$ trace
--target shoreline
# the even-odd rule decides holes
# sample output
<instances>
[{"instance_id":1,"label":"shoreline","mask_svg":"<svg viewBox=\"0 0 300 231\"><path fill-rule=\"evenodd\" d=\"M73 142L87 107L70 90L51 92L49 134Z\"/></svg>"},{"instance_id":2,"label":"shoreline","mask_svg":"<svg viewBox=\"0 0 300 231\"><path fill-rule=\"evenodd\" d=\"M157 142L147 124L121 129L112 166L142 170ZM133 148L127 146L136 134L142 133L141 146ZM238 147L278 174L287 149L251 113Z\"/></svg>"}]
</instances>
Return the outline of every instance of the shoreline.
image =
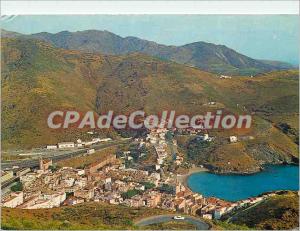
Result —
<instances>
[{"instance_id":1,"label":"shoreline","mask_svg":"<svg viewBox=\"0 0 300 231\"><path fill-rule=\"evenodd\" d=\"M204 167L193 167L188 170L188 173L180 175L178 174L176 177L177 181L187 188L191 191L193 191L188 185L188 178L193 174L203 172L207 172L222 175L245 175L243 176L251 175L263 172L265 171L265 166L262 166L259 171L249 172L216 172ZM285 164L287 163L283 163L279 164L270 164L268 165L274 166L299 166L299 164L295 163L291 163ZM265 164L267 165L269 164Z\"/></svg>"},{"instance_id":2,"label":"shoreline","mask_svg":"<svg viewBox=\"0 0 300 231\"><path fill-rule=\"evenodd\" d=\"M204 167L193 167L188 170L188 173L181 175L177 175L176 178L177 176L177 181L181 183L181 184L187 188L192 191L189 187L187 181L189 176L195 173L204 172L209 172L209 169L208 169Z\"/></svg>"}]
</instances>

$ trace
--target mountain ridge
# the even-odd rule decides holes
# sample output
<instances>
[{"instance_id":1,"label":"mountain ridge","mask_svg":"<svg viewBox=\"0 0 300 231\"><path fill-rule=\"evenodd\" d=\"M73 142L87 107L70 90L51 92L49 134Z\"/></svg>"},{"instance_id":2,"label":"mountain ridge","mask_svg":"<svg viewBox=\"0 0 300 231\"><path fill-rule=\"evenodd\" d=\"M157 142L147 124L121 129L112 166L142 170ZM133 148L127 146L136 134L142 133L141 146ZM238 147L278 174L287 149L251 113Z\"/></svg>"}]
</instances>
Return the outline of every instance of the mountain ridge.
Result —
<instances>
[{"instance_id":1,"label":"mountain ridge","mask_svg":"<svg viewBox=\"0 0 300 231\"><path fill-rule=\"evenodd\" d=\"M218 45L201 41L187 44L181 46L165 45L132 36L122 37L106 30L102 31L98 30L89 30L73 32L63 31L56 33L52 33L44 32L28 35L2 30L2 37L20 37L38 39L48 42L59 48L74 50L79 50L89 52L98 52L103 54L118 55L125 55L137 52L156 57L164 60L168 60L200 69L206 71L218 74L243 75L255 75L261 73L278 70L294 69L293 65L278 61L260 60L254 59L239 53L234 50L224 45Z\"/></svg>"}]
</instances>

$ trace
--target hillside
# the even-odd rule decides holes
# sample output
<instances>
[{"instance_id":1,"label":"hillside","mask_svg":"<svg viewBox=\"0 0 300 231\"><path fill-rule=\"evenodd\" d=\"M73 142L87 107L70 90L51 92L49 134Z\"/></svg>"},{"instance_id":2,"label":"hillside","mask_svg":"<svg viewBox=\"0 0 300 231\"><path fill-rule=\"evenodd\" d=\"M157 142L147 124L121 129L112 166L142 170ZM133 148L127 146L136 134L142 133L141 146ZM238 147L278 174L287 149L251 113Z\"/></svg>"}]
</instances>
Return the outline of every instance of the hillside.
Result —
<instances>
[{"instance_id":1,"label":"hillside","mask_svg":"<svg viewBox=\"0 0 300 231\"><path fill-rule=\"evenodd\" d=\"M288 123L298 131L297 117L298 113L297 99L298 95L298 72L294 71L278 73L272 73L254 78L247 78L239 77L232 80L222 80L213 75L190 68L172 64L168 66L154 65L150 63L143 63L145 58L140 55L131 56L122 66L117 67L117 71L113 80L105 81L99 86L97 93L97 111L102 112L111 109L120 112L130 112L137 108L151 113L175 109L178 114L200 114L218 109L220 107L211 107L206 104L211 101L220 102L221 107L232 112L253 114L253 125L252 129L228 131L212 131L211 135L216 137L215 143L204 149L201 145L193 149L189 143L183 144L185 153L193 151L191 161L200 164L204 164L217 171L224 172L253 172L258 171L263 163L297 162L298 156L298 147L294 140L275 127L279 121L294 121ZM235 134L246 138L237 144L228 144L228 136ZM259 112L255 109L266 107L273 108L269 113ZM113 93L106 89L114 89ZM252 135L254 139L248 139ZM286 101L283 99L292 99Z\"/></svg>"},{"instance_id":2,"label":"hillside","mask_svg":"<svg viewBox=\"0 0 300 231\"><path fill-rule=\"evenodd\" d=\"M174 61L181 64L199 68L203 70L220 74L247 75L254 75L265 72L276 70L283 70L293 68L293 66L286 63L275 61L256 60L239 53L223 45L216 45L211 43L201 42L197 42L180 46L168 46L130 36L124 38L107 31L87 30L85 31L72 32L64 31L54 34L45 32L28 35L22 35L18 33L3 31L2 34L3 37L22 37L39 39L50 43L57 47L72 50L79 50L89 52L99 52L103 54L123 55L137 52L156 57L161 59Z\"/></svg>"},{"instance_id":3,"label":"hillside","mask_svg":"<svg viewBox=\"0 0 300 231\"><path fill-rule=\"evenodd\" d=\"M164 210L145 208L131 208L124 206L111 205L103 203L90 202L73 206L66 206L58 208L26 210L18 209L2 208L1 213L1 228L4 229L22 230L26 229L37 230L60 230L58 229L67 230L95 230L100 229L113 230L122 229L120 230L134 229L138 229L138 227L134 226L134 221L148 216L158 215L168 213Z\"/></svg>"},{"instance_id":4,"label":"hillside","mask_svg":"<svg viewBox=\"0 0 300 231\"><path fill-rule=\"evenodd\" d=\"M27 148L54 143L60 140L65 141L78 137L79 133L71 129L62 131L60 130L52 130L47 127L47 118L50 112L56 110L74 110L81 111L94 110L95 106L96 86L102 78L103 73L95 70L99 68L103 71L110 66L103 56L93 56L69 51L67 52L57 49L46 43L35 40L26 40L2 39L2 142L3 148ZM93 74L89 70L89 63L95 63Z\"/></svg>"},{"instance_id":5,"label":"hillside","mask_svg":"<svg viewBox=\"0 0 300 231\"><path fill-rule=\"evenodd\" d=\"M94 110L99 113L111 110L117 113L124 113L139 109L149 113L156 113L165 110L174 110L178 113L189 114L201 114L223 108L234 113L252 113L254 122L252 129L233 131L215 131L210 134L217 137L216 142L208 149L194 150L193 155L198 164L208 164L217 169L228 172L235 171L255 171L263 163L270 163L293 162L298 160L298 148L293 135L288 131L299 131L297 119L298 115L298 71L290 71L274 72L258 76L254 78L238 77L230 79L220 79L216 75L186 66L136 53L122 56L103 55L98 53L85 53L78 51L59 49L41 41L29 39L23 39L3 38L2 43L2 149L30 148L72 139L83 136L85 132L74 129L54 130L48 128L46 121L48 115L51 111L72 109L78 111ZM237 144L228 144L227 139L232 134L243 136L254 136L253 140L244 140ZM113 136L117 134L111 130L106 131L101 130L100 133ZM284 122L291 128L285 133L285 127L279 126L279 122ZM213 107L206 104L211 101L217 101L219 106ZM224 151L219 151L222 145ZM228 166L228 162L234 163Z\"/></svg>"},{"instance_id":6,"label":"hillside","mask_svg":"<svg viewBox=\"0 0 300 231\"><path fill-rule=\"evenodd\" d=\"M63 160L58 161L56 164L59 167L66 167L79 168L83 169L93 163L102 161L110 157L111 157L111 155L116 153L117 148L115 147L110 147L103 149L87 156L79 156L70 158Z\"/></svg>"},{"instance_id":7,"label":"hillside","mask_svg":"<svg viewBox=\"0 0 300 231\"><path fill-rule=\"evenodd\" d=\"M258 203L257 205L243 211L239 212L232 217L231 220L232 223L242 225L246 224L249 227L253 229L268 230L285 230L294 229L299 227L299 197L296 192L284 192L280 195L277 195L268 199L262 203Z\"/></svg>"}]
</instances>

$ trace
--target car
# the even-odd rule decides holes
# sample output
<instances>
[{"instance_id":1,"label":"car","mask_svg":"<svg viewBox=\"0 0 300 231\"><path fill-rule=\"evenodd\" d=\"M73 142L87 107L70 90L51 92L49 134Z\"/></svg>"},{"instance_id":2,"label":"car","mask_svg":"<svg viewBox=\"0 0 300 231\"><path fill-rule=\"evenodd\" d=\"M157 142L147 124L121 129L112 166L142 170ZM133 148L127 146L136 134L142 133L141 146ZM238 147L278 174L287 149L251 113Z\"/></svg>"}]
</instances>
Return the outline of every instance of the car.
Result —
<instances>
[{"instance_id":1,"label":"car","mask_svg":"<svg viewBox=\"0 0 300 231\"><path fill-rule=\"evenodd\" d=\"M184 220L186 218L182 216L174 216L173 219L176 220Z\"/></svg>"}]
</instances>

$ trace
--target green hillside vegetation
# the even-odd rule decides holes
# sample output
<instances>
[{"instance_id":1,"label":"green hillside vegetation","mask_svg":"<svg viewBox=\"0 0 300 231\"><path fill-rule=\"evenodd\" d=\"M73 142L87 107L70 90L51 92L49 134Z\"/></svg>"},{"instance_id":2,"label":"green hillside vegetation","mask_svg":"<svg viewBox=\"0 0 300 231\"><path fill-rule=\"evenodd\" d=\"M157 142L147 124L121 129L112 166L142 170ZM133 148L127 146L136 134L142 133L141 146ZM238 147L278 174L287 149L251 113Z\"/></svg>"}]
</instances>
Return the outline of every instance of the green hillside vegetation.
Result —
<instances>
[{"instance_id":1,"label":"green hillside vegetation","mask_svg":"<svg viewBox=\"0 0 300 231\"><path fill-rule=\"evenodd\" d=\"M280 195L277 195L266 200L261 203L259 203L255 206L245 210L237 213L232 217L231 222L235 224L242 225L246 225L251 228L265 230L283 230L294 229L299 227L299 197L297 192L284 192Z\"/></svg>"},{"instance_id":2,"label":"green hillside vegetation","mask_svg":"<svg viewBox=\"0 0 300 231\"><path fill-rule=\"evenodd\" d=\"M251 230L248 226L244 225L239 225L231 223L224 222L219 220L214 220L212 223L212 229L215 230Z\"/></svg>"},{"instance_id":3,"label":"green hillside vegetation","mask_svg":"<svg viewBox=\"0 0 300 231\"><path fill-rule=\"evenodd\" d=\"M177 114L202 114L220 109L239 114L253 113L253 126L249 129L212 131L209 133L217 138L207 153L204 148L195 149L193 153L195 159L200 164L208 164L217 169L228 172L233 171L255 171L263 163L297 162L298 158L298 146L295 138L285 132L278 125L280 121L286 123L294 133L299 131L298 125L295 119L298 114L298 71L293 70L267 73L253 78L247 77L235 77L231 79L221 79L216 75L193 68L136 53L124 56L115 56L87 53L56 48L44 42L35 40L4 38L2 42L2 148L9 149L38 147L48 144L72 140L83 136L86 132L74 128L53 130L48 128L46 123L48 114L54 110L74 110L79 111L94 110L99 113L107 113L110 109L117 113L127 113L137 110L143 110L148 114L158 113L164 110L175 110ZM233 134L241 136L253 136L254 140L244 139L238 144L228 144L228 137ZM99 133L115 136L116 132L111 129L106 131L100 129ZM217 106L211 107L207 103L211 101L217 101ZM188 143L182 148L188 148Z\"/></svg>"},{"instance_id":4,"label":"green hillside vegetation","mask_svg":"<svg viewBox=\"0 0 300 231\"><path fill-rule=\"evenodd\" d=\"M134 224L135 221L149 216L165 214L169 212L164 210L147 208L131 208L118 205L118 206L101 203L91 202L73 206L66 206L58 208L48 209L44 209L26 210L18 209L2 208L1 218L1 228L6 229L21 230L25 229L38 230L57 230L61 229L76 230L95 230L99 229L114 230L119 229L123 230L130 229L139 229Z\"/></svg>"},{"instance_id":5,"label":"green hillside vegetation","mask_svg":"<svg viewBox=\"0 0 300 231\"><path fill-rule=\"evenodd\" d=\"M95 91L90 83L85 81L83 77L75 74L71 65L66 62L52 47L35 41L9 40L3 40L2 41L2 100L3 104L2 109L2 132L3 147L12 147L16 148L25 145L36 146L41 144L41 140L48 141L48 143L55 143L58 139L54 136L59 136L59 132L54 133L47 128L47 116L51 111L63 108L68 109L77 108L83 110L88 110L93 108L91 98L95 97Z\"/></svg>"},{"instance_id":6,"label":"green hillside vegetation","mask_svg":"<svg viewBox=\"0 0 300 231\"><path fill-rule=\"evenodd\" d=\"M2 37L18 37L39 39L50 43L57 47L72 50L80 50L86 52L99 52L103 54L125 55L137 52L156 57L165 60L169 60L173 61L203 70L220 74L247 75L254 75L259 73L277 70L293 68L291 64L276 61L260 60L256 60L241 54L223 45L217 45L212 43L200 42L196 42L180 46L168 46L130 36L124 38L112 33L108 31L89 30L73 32L64 31L54 34L45 32L29 35L24 35L17 33L2 30Z\"/></svg>"}]
</instances>

